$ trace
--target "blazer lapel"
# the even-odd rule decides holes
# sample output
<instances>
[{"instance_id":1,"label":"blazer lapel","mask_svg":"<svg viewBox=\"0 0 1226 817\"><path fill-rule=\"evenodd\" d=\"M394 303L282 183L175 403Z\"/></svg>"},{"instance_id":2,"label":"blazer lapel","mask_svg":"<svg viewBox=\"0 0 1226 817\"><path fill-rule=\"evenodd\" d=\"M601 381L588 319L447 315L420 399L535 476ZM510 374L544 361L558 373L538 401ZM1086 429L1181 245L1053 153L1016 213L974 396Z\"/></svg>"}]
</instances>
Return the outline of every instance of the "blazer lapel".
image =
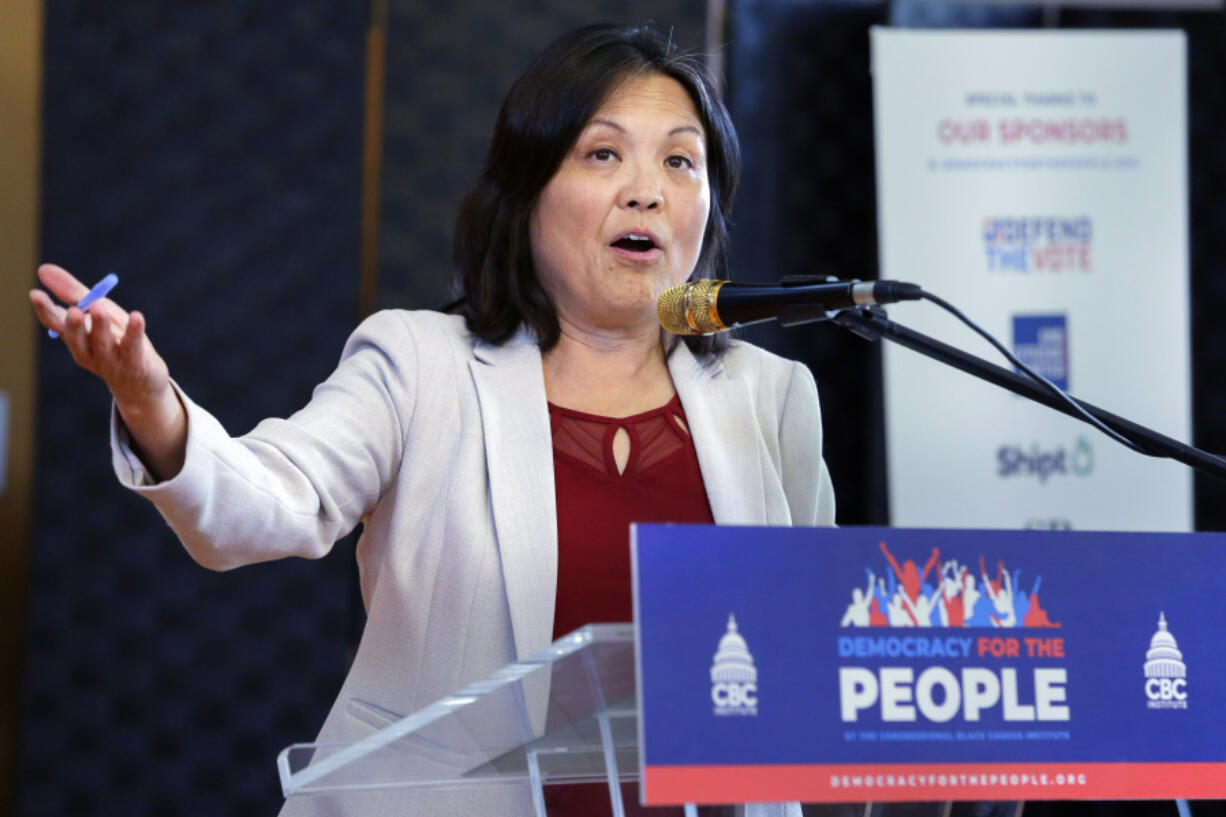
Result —
<instances>
[{"instance_id":1,"label":"blazer lapel","mask_svg":"<svg viewBox=\"0 0 1226 817\"><path fill-rule=\"evenodd\" d=\"M679 343L669 359L670 372L685 412L710 505L717 524L764 524L767 520L757 430L751 397L747 384L730 379L721 361L717 361L706 367L702 366L684 343Z\"/></svg>"},{"instance_id":2,"label":"blazer lapel","mask_svg":"<svg viewBox=\"0 0 1226 817\"><path fill-rule=\"evenodd\" d=\"M478 342L470 366L480 405L494 521L511 618L516 654L521 659L550 644L557 577L557 519L551 435L540 352L531 336L524 331L500 347Z\"/></svg>"}]
</instances>

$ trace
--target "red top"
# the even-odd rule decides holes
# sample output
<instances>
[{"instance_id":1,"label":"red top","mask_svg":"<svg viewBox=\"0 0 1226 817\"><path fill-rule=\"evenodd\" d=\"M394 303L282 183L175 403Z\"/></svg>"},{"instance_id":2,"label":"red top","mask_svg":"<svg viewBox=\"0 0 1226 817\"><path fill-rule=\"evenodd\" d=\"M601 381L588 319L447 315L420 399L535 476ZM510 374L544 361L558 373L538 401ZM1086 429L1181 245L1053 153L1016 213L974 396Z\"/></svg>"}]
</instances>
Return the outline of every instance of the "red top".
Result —
<instances>
[{"instance_id":1,"label":"red top","mask_svg":"<svg viewBox=\"0 0 1226 817\"><path fill-rule=\"evenodd\" d=\"M608 418L549 405L553 443L558 526L558 583L554 629L555 639L591 622L628 622L632 620L629 535L630 522L714 522L679 397L675 395L665 406L625 418ZM629 440L629 454L623 474L618 472L613 451L618 429L625 429Z\"/></svg>"},{"instance_id":2,"label":"red top","mask_svg":"<svg viewBox=\"0 0 1226 817\"><path fill-rule=\"evenodd\" d=\"M549 405L553 441L558 530L558 579L554 632L555 639L592 622L628 622L632 620L629 532L630 522L677 522L710 523L714 522L680 399L675 395L665 406L625 418L608 418ZM546 786L547 813L552 817L598 817L611 814L607 784ZM637 786L623 786L623 802L628 816L671 817L682 813L680 808L642 808L637 801ZM620 474L614 456L614 441L620 429L626 429L630 453Z\"/></svg>"}]
</instances>

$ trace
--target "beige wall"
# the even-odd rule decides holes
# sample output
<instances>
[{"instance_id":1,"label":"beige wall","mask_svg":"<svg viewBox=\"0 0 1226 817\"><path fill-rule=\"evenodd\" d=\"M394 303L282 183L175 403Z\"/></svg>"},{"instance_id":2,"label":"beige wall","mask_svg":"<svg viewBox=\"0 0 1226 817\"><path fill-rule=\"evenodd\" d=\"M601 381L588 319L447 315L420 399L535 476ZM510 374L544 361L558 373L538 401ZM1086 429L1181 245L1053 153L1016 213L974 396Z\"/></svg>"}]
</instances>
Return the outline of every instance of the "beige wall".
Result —
<instances>
[{"instance_id":1,"label":"beige wall","mask_svg":"<svg viewBox=\"0 0 1226 817\"><path fill-rule=\"evenodd\" d=\"M38 248L40 125L42 82L42 0L0 0L0 388L8 395L10 406L6 476L6 488L0 498L0 813L15 813L16 757L21 661L21 641L24 621L33 459L36 346L36 333L26 293L32 283Z\"/></svg>"}]
</instances>

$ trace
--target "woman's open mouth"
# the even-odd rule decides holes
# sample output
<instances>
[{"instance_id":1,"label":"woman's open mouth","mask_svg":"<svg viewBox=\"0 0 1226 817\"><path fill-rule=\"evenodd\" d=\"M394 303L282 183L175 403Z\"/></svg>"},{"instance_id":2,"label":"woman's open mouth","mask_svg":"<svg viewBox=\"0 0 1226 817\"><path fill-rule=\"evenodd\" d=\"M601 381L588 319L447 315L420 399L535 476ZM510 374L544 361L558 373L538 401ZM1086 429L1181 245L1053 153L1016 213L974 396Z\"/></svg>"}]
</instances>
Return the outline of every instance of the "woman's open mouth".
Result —
<instances>
[{"instance_id":1,"label":"woman's open mouth","mask_svg":"<svg viewBox=\"0 0 1226 817\"><path fill-rule=\"evenodd\" d=\"M614 241L610 245L619 255L637 261L650 260L660 253L660 249L654 237L648 233L636 232L627 232Z\"/></svg>"}]
</instances>

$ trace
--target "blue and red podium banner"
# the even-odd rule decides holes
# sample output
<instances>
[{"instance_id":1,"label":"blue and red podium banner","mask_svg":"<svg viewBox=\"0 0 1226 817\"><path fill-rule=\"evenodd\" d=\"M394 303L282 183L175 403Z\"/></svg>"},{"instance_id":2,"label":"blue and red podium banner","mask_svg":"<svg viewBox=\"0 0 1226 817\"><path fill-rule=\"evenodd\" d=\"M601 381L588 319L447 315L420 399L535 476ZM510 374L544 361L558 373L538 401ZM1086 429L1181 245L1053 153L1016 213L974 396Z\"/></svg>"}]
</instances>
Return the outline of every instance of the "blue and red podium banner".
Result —
<instances>
[{"instance_id":1,"label":"blue and red podium banner","mask_svg":"<svg viewBox=\"0 0 1226 817\"><path fill-rule=\"evenodd\" d=\"M633 532L643 794L645 805L793 800L812 802L979 799L1226 798L1226 687L1226 535L851 528L829 529L640 525Z\"/></svg>"}]
</instances>

